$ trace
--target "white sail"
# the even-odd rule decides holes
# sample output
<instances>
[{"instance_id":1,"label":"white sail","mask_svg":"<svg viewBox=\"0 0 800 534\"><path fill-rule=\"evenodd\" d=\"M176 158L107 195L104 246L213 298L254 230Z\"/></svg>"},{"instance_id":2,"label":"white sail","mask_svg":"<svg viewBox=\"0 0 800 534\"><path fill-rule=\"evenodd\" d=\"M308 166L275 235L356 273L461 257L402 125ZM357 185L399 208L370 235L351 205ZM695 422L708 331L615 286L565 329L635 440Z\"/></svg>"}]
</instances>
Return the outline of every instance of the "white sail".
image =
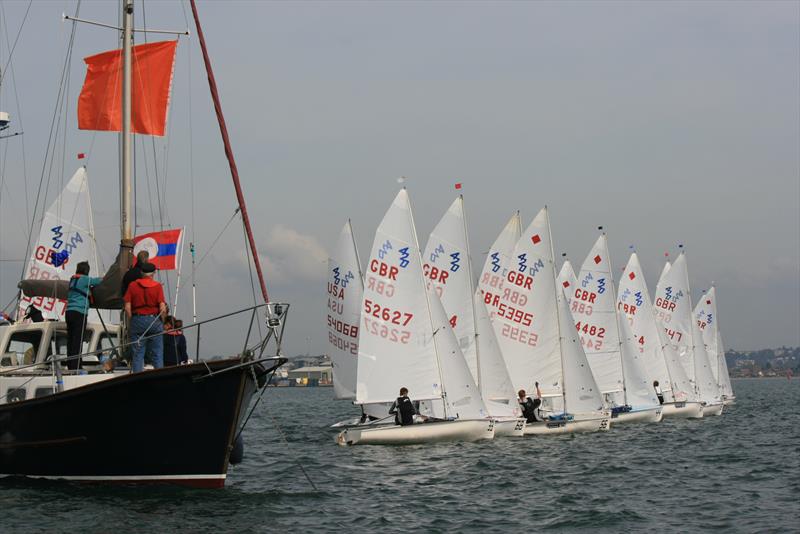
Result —
<instances>
[{"instance_id":1,"label":"white sail","mask_svg":"<svg viewBox=\"0 0 800 534\"><path fill-rule=\"evenodd\" d=\"M702 295L698 300L695 306L694 313L694 317L702 336L702 341L705 346L712 372L717 383L720 384L719 375L718 334L716 300L716 295L715 288L712 286L709 291Z\"/></svg>"},{"instance_id":2,"label":"white sail","mask_svg":"<svg viewBox=\"0 0 800 534\"><path fill-rule=\"evenodd\" d=\"M720 355L719 362L719 381L721 392L726 398L731 398L735 396L733 391L727 364L724 348L722 341L721 334L718 329L718 339L717 344Z\"/></svg>"},{"instance_id":3,"label":"white sail","mask_svg":"<svg viewBox=\"0 0 800 534\"><path fill-rule=\"evenodd\" d=\"M694 372L698 395L701 401L709 405L714 404L718 404L722 402L719 387L713 374L705 346L702 340L702 334L696 321L692 322L692 332L695 343L693 353Z\"/></svg>"},{"instance_id":4,"label":"white sail","mask_svg":"<svg viewBox=\"0 0 800 534\"><path fill-rule=\"evenodd\" d=\"M479 386L483 400L490 415L495 416L519 416L521 412L517 401L515 391L499 346L495 333L490 321L488 311L480 292L476 292L474 296L474 303L476 315L476 335L478 352L480 356L478 361L481 380Z\"/></svg>"},{"instance_id":5,"label":"white sail","mask_svg":"<svg viewBox=\"0 0 800 534\"><path fill-rule=\"evenodd\" d=\"M492 299L496 295L500 295L504 291L508 267L515 246L521 235L521 227L519 213L515 212L509 220L490 248L478 281L478 289L481 295L489 294L488 299Z\"/></svg>"},{"instance_id":6,"label":"white sail","mask_svg":"<svg viewBox=\"0 0 800 534\"><path fill-rule=\"evenodd\" d=\"M577 277L569 260L565 260L557 277L557 283L562 289L572 313L576 313L572 308L572 297L574 290L577 286Z\"/></svg>"},{"instance_id":7,"label":"white sail","mask_svg":"<svg viewBox=\"0 0 800 534\"><path fill-rule=\"evenodd\" d=\"M685 254L682 252L662 277L657 286L654 302L657 320L663 328L668 342L679 356L682 364L691 382L695 384L694 343L692 332L692 307L689 288Z\"/></svg>"},{"instance_id":8,"label":"white sail","mask_svg":"<svg viewBox=\"0 0 800 534\"><path fill-rule=\"evenodd\" d=\"M559 294L556 304L560 326L560 349L563 362L563 386L565 393L564 400L565 404L564 411L572 415L597 412L603 410L604 406L603 398L595 379L575 328L573 327L574 321L564 295ZM554 278L555 274L553 269L550 277Z\"/></svg>"},{"instance_id":9,"label":"white sail","mask_svg":"<svg viewBox=\"0 0 800 534\"><path fill-rule=\"evenodd\" d=\"M632 253L619 284L618 299L618 311L627 317L639 353L642 357L648 382L652 385L657 380L668 402L673 400L684 401L693 398L692 387L685 372L674 351L667 347L668 354L664 354L666 343L662 341L662 328L657 324L644 275L636 253Z\"/></svg>"},{"instance_id":10,"label":"white sail","mask_svg":"<svg viewBox=\"0 0 800 534\"><path fill-rule=\"evenodd\" d=\"M351 224L349 219L341 230L337 244L328 261L328 300L327 321L329 352L333 367L333 376L334 396L338 399L355 399L360 317L363 294L363 280Z\"/></svg>"},{"instance_id":11,"label":"white sail","mask_svg":"<svg viewBox=\"0 0 800 534\"><path fill-rule=\"evenodd\" d=\"M50 205L43 218L38 240L34 245L24 278L44 280L49 279L68 280L75 272L75 267L79 262L86 261L90 263L91 271L90 275L96 277L102 276L98 263L86 168L80 167L71 178L57 199ZM23 316L27 307L32 304L41 310L45 319L64 320L67 302L53 298L41 297L29 297L22 295L18 312L19 318ZM97 312L91 309L88 320L98 320Z\"/></svg>"},{"instance_id":12,"label":"white sail","mask_svg":"<svg viewBox=\"0 0 800 534\"><path fill-rule=\"evenodd\" d=\"M659 406L659 401L652 383L647 373L646 356L640 352L637 340L632 331L626 316L620 312L617 316L620 338L620 346L622 361L622 369L625 387L625 402L634 410L644 409Z\"/></svg>"},{"instance_id":13,"label":"white sail","mask_svg":"<svg viewBox=\"0 0 800 534\"><path fill-rule=\"evenodd\" d=\"M471 277L471 261L467 239L463 197L459 196L454 201L431 233L425 250L422 256L423 274L440 299L474 379L478 383L477 360L475 342L475 323L472 304L473 284Z\"/></svg>"},{"instance_id":14,"label":"white sail","mask_svg":"<svg viewBox=\"0 0 800 534\"><path fill-rule=\"evenodd\" d=\"M619 334L616 317L616 301L609 253L605 234L601 234L596 241L586 258L577 277L577 286L570 291L572 305L571 309L576 329L601 392L619 404L625 404L623 393L624 383Z\"/></svg>"},{"instance_id":15,"label":"white sail","mask_svg":"<svg viewBox=\"0 0 800 534\"><path fill-rule=\"evenodd\" d=\"M359 346L356 400L359 404L393 401L401 387L407 387L415 400L444 400L445 416L465 418L486 416L485 409L443 308L433 289L429 291L423 275L420 253L407 191L403 189L397 195L377 230L366 271Z\"/></svg>"},{"instance_id":16,"label":"white sail","mask_svg":"<svg viewBox=\"0 0 800 534\"><path fill-rule=\"evenodd\" d=\"M562 397L562 375L555 287L555 277L550 240L549 221L546 208L541 210L521 236L507 262L500 263L504 275L501 283L483 290L484 301L489 309L494 329L515 390L533 391L535 382L539 382L542 393L545 397Z\"/></svg>"}]
</instances>

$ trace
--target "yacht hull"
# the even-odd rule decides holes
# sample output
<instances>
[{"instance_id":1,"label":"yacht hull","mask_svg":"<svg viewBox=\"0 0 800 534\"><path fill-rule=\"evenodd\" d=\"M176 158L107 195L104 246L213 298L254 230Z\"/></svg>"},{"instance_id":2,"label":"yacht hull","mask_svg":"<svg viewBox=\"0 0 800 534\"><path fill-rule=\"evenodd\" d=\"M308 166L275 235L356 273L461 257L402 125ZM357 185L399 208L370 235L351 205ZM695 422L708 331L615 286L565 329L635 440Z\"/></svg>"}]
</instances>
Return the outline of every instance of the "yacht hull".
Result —
<instances>
[{"instance_id":1,"label":"yacht hull","mask_svg":"<svg viewBox=\"0 0 800 534\"><path fill-rule=\"evenodd\" d=\"M703 418L703 406L698 402L671 402L662 404L663 417L680 418Z\"/></svg>"},{"instance_id":2,"label":"yacht hull","mask_svg":"<svg viewBox=\"0 0 800 534\"><path fill-rule=\"evenodd\" d=\"M551 435L577 433L586 433L602 431L606 431L610 429L611 421L611 417L609 413L608 415L591 417L562 421L546 421L527 423L524 431L525 435Z\"/></svg>"},{"instance_id":3,"label":"yacht hull","mask_svg":"<svg viewBox=\"0 0 800 534\"><path fill-rule=\"evenodd\" d=\"M348 428L337 435L336 442L341 446L358 445L404 445L451 441L475 441L485 439L492 439L494 435L495 424L493 420L462 420L429 422L403 426L390 423L360 425Z\"/></svg>"},{"instance_id":4,"label":"yacht hull","mask_svg":"<svg viewBox=\"0 0 800 534\"><path fill-rule=\"evenodd\" d=\"M245 410L254 393L266 384L266 374L286 361L271 359L268 363L244 362L238 358L172 367L121 376L29 400L0 405L0 475L93 482L168 483L210 488L224 486L231 451Z\"/></svg>"},{"instance_id":5,"label":"yacht hull","mask_svg":"<svg viewBox=\"0 0 800 534\"><path fill-rule=\"evenodd\" d=\"M718 403L716 404L711 404L703 406L703 417L714 416L718 416L722 414L724 405L723 403Z\"/></svg>"},{"instance_id":6,"label":"yacht hull","mask_svg":"<svg viewBox=\"0 0 800 534\"><path fill-rule=\"evenodd\" d=\"M524 435L524 430L526 426L526 422L525 418L507 417L494 418L495 424L495 437L502 436L515 436L519 437Z\"/></svg>"},{"instance_id":7,"label":"yacht hull","mask_svg":"<svg viewBox=\"0 0 800 534\"><path fill-rule=\"evenodd\" d=\"M656 423L661 421L663 417L663 411L660 405L659 407L655 408L639 410L635 410L628 412L616 414L612 414L612 422L614 425L628 423Z\"/></svg>"}]
</instances>

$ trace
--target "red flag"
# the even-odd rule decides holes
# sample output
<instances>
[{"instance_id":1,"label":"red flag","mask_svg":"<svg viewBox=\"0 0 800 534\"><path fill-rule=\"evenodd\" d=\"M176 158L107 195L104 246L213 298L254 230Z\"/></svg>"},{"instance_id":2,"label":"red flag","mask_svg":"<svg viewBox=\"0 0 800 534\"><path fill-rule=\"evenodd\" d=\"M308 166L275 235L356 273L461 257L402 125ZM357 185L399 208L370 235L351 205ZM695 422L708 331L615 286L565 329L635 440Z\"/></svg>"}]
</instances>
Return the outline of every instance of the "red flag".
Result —
<instances>
[{"instance_id":1,"label":"red flag","mask_svg":"<svg viewBox=\"0 0 800 534\"><path fill-rule=\"evenodd\" d=\"M460 190L462 187L462 183L456 183L455 185L455 189L458 190Z\"/></svg>"},{"instance_id":2,"label":"red flag","mask_svg":"<svg viewBox=\"0 0 800 534\"><path fill-rule=\"evenodd\" d=\"M167 112L177 41L163 41L134 46L132 50L132 133L163 136L165 131ZM87 65L86 77L78 101L78 129L105 131L121 131L122 116L121 93L122 61L121 50L112 50L83 59Z\"/></svg>"},{"instance_id":3,"label":"red flag","mask_svg":"<svg viewBox=\"0 0 800 534\"><path fill-rule=\"evenodd\" d=\"M77 155L77 159L84 159L85 157L85 153L78 153Z\"/></svg>"}]
</instances>

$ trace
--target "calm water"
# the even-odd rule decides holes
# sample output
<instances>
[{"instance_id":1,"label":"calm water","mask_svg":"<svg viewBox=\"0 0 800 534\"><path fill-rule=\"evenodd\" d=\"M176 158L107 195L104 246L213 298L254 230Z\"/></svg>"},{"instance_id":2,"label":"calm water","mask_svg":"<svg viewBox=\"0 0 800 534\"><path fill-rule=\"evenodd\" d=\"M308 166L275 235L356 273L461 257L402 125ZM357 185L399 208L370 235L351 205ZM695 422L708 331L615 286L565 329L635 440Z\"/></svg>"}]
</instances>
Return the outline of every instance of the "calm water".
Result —
<instances>
[{"instance_id":1,"label":"calm water","mask_svg":"<svg viewBox=\"0 0 800 534\"><path fill-rule=\"evenodd\" d=\"M346 402L333 402L331 388L308 389L270 388L246 432L246 461L231 470L225 490L194 490L148 487L97 487L48 482L0 481L0 532L56 531L91 532L127 531L164 532L177 530L255 532L276 530L371 531L591 531L693 532L717 530L727 532L797 532L800 527L800 380L763 379L734 381L738 401L720 417L697 421L668 420L660 424L620 426L601 434L538 438L503 438L491 442L400 447L338 447L326 425L358 412ZM302 464L318 489L313 490L297 464ZM290 446L285 445L275 423L284 431Z\"/></svg>"}]
</instances>

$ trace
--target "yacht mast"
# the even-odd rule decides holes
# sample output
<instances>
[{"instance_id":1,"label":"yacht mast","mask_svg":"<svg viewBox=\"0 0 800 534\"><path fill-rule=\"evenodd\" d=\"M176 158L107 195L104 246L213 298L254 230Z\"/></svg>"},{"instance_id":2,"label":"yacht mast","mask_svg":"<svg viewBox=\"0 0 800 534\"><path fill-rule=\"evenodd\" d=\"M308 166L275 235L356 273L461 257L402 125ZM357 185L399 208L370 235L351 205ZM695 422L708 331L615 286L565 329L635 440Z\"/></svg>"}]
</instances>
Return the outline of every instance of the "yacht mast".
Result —
<instances>
[{"instance_id":1,"label":"yacht mast","mask_svg":"<svg viewBox=\"0 0 800 534\"><path fill-rule=\"evenodd\" d=\"M131 181L132 140L131 133L131 70L132 60L131 56L133 7L133 0L122 0L123 26L123 45L122 49L123 65L122 88L122 146L120 195L121 199L120 213L121 217L121 237L123 241L133 239L131 219L132 208Z\"/></svg>"}]
</instances>

